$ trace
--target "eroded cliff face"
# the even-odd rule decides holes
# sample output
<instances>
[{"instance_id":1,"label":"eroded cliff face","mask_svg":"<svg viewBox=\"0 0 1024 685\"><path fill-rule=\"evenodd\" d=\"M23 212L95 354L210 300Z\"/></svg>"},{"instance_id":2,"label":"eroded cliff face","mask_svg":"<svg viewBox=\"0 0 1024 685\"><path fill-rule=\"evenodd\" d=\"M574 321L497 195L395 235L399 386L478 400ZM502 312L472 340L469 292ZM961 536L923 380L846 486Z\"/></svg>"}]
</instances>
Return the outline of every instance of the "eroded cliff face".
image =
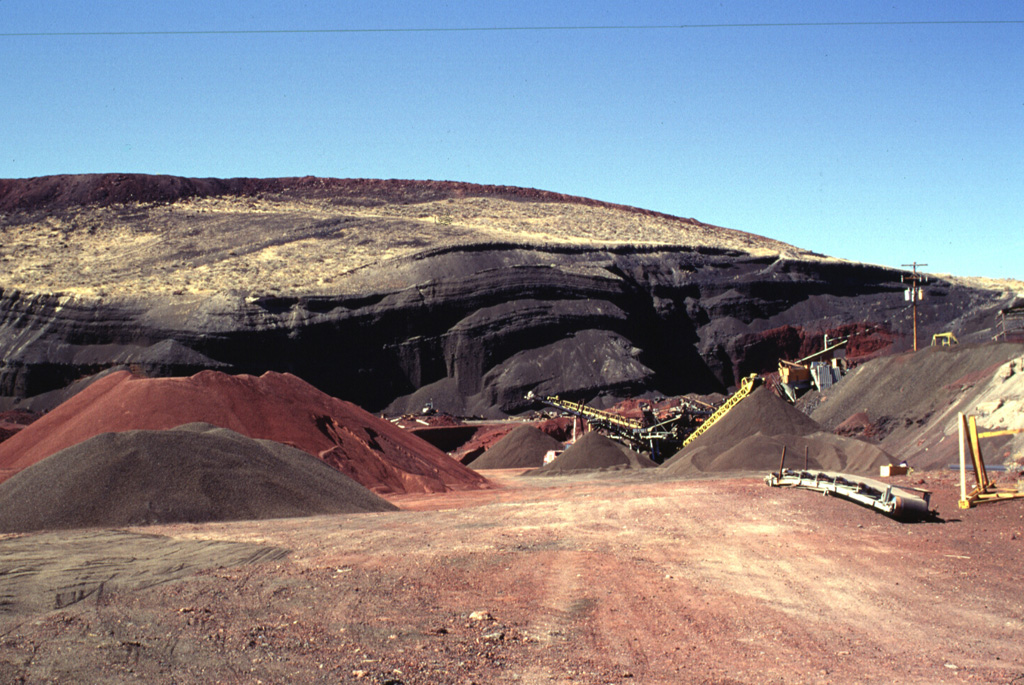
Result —
<instances>
[{"instance_id":1,"label":"eroded cliff face","mask_svg":"<svg viewBox=\"0 0 1024 685\"><path fill-rule=\"evenodd\" d=\"M330 394L375 410L414 411L427 402L452 413L493 415L525 409L527 391L597 401L631 394L723 391L745 373L772 370L780 356L790 358L816 350L823 333L861 333L861 348L909 345L910 322L898 271L819 257L779 243L679 219L692 244L573 239L549 204L523 206L520 215L545 226L543 233L525 229L517 241L497 217L469 239L453 240L447 221L453 214L469 225L467 205L444 202L450 213L437 222L437 207L408 231L397 229L425 210L403 204L399 220L359 215L350 198L333 208L317 205L314 219L296 209L293 197L287 214L270 221L264 207L257 217L224 209L192 237L213 245L192 255L166 248L183 231L197 231L186 210L180 219L164 205L131 208L11 210L2 221L24 241L45 214L57 228L49 231L67 247L56 249L57 267L61 251L98 248L69 227L120 212L114 229L153 246L133 268L110 259L107 293L101 276L82 270L75 281L49 283L50 293L24 287L33 272L23 264L17 289L0 281L0 401L8 406L119 364L153 375L182 375L208 368L244 373L291 371ZM929 301L919 308L919 338L926 342L935 331L954 330L961 339L986 338L993 314L1013 294L937 280L929 285ZM392 248L397 234L423 242L344 268L326 266L339 250L354 249L379 236L384 221ZM284 266L292 283L212 279L213 272L250 274L239 262L245 255L263 265L293 248ZM614 218L635 222L628 209L590 208L602 218L587 225L577 205L563 212L593 233ZM507 198L494 199L478 188L473 206L512 221ZM671 232L670 219L658 218L657 230ZM153 272L174 274L155 281ZM183 287L161 287L172 279Z\"/></svg>"},{"instance_id":2,"label":"eroded cliff face","mask_svg":"<svg viewBox=\"0 0 1024 685\"><path fill-rule=\"evenodd\" d=\"M813 350L823 332L843 333L843 325L859 324L867 339L907 343L902 289L896 273L874 267L785 262L741 255L673 251L638 253L595 250L570 252L512 249L502 251L503 266L492 267L495 251L450 252L440 257L391 266L417 285L390 291L368 292L358 297L315 295L210 298L170 303L136 300L110 302L5 291L0 295L0 394L12 398L36 395L114 365L126 365L152 375L183 375L209 368L256 374L269 369L294 373L332 394L374 410L414 411L427 402L454 413L490 415L524 409L527 391L583 398L724 390L745 373L772 370L780 356L791 358ZM920 339L954 325L962 312L992 310L1002 303L999 294L938 283L930 288L936 304L920 307ZM957 331L968 340L972 331Z\"/></svg>"}]
</instances>

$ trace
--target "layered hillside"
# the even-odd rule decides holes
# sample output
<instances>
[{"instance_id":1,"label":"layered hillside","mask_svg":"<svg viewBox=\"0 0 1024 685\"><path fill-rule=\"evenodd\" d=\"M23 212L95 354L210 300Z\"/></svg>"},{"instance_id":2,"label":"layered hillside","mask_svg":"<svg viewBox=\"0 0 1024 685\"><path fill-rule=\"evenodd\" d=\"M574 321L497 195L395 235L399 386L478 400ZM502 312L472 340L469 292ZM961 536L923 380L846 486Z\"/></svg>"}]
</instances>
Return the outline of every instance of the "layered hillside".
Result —
<instances>
[{"instance_id":1,"label":"layered hillside","mask_svg":"<svg viewBox=\"0 0 1024 685\"><path fill-rule=\"evenodd\" d=\"M374 410L407 411L428 403L455 413L496 414L521 410L527 390L600 401L602 397L724 389L741 374L769 369L780 355L791 357L814 348L823 333L864 333L861 351L907 347L910 323L898 271L825 257L773 240L688 219L530 189L437 182L318 179L190 179L134 175L88 175L0 181L0 406L27 405L24 400L117 365L151 375L186 375L205 369L260 374L268 370L294 373L328 393ZM988 338L994 312L1014 297L1005 287L938 279L929 284L928 305L920 307L921 336L952 329L963 339Z\"/></svg>"}]
</instances>

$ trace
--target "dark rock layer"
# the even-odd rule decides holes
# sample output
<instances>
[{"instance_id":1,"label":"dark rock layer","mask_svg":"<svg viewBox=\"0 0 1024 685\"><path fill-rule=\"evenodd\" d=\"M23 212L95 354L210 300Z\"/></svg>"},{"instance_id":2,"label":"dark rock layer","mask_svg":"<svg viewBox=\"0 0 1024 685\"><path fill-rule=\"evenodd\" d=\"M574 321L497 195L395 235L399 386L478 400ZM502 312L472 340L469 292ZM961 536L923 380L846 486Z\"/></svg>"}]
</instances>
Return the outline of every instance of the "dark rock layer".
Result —
<instances>
[{"instance_id":1,"label":"dark rock layer","mask_svg":"<svg viewBox=\"0 0 1024 685\"><path fill-rule=\"evenodd\" d=\"M428 402L451 413L492 415L523 410L527 391L598 401L623 395L722 391L747 373L771 370L780 356L790 358L819 348L822 333L862 332L862 350L907 349L912 325L898 270L821 258L801 260L715 248L557 244L543 247L502 243L433 248L362 271L359 282L376 284L348 294L307 293L262 295L227 293L206 300L186 296L127 300L88 300L64 295L0 290L0 410L116 365L154 376L187 375L210 368L238 373L291 372L326 392L373 410L412 411ZM963 340L988 338L994 312L1007 301L1002 293L935 279L928 284L929 297L919 308L919 337L926 344L933 332L952 330ZM40 198L0 187L0 199L20 211ZM38 179L35 194L66 205L82 198L51 195L60 191ZM217 182L193 180L175 192L219 193ZM401 187L415 201L416 193L441 192L430 185ZM252 180L225 182L231 192L245 192ZM131 176L121 194L143 193Z\"/></svg>"}]
</instances>

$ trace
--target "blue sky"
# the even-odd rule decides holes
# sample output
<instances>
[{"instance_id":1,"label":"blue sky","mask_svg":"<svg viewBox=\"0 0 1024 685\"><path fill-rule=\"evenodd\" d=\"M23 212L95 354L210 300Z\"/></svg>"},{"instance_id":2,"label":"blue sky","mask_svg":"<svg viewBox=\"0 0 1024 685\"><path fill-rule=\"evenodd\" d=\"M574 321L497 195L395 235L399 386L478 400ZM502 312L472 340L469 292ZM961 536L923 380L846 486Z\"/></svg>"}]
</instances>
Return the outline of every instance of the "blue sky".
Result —
<instances>
[{"instance_id":1,"label":"blue sky","mask_svg":"<svg viewBox=\"0 0 1024 685\"><path fill-rule=\"evenodd\" d=\"M1024 279L1024 2L561 2L133 1L0 0L0 178L95 172L140 172L205 177L315 176L452 180L539 188L651 209L767 236L833 256L892 266L918 260L931 272ZM444 29L686 25L692 28L563 29L476 31L394 31L398 29ZM299 31L366 28L365 32L166 34L175 31ZM91 32L157 32L145 35L11 35ZM866 23L841 26L789 25L846 22ZM906 24L925 22L1016 22Z\"/></svg>"}]
</instances>

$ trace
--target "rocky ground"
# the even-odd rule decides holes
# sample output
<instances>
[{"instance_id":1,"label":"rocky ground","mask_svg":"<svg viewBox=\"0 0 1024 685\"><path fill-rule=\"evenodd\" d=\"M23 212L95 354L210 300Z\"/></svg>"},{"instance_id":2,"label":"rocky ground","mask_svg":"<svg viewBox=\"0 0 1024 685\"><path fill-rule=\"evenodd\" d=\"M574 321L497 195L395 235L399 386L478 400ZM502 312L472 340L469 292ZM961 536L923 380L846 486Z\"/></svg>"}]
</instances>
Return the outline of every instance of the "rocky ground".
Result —
<instances>
[{"instance_id":1,"label":"rocky ground","mask_svg":"<svg viewBox=\"0 0 1024 685\"><path fill-rule=\"evenodd\" d=\"M1024 602L1017 570L1024 547L1024 499L957 509L957 476L943 467L954 459L956 411L977 414L985 430L1020 428L1022 346L976 344L874 359L825 393L805 397L801 406L829 430L874 443L921 469L894 482L932 490L936 519L907 525L838 499L763 485L764 467L680 476L663 467L523 478L520 470L487 470L489 482L462 489L376 487L402 511L246 521L214 521L0 535L0 682L147 682L513 683L1024 682ZM387 466L419 450L395 424L339 406L339 398L416 414L429 401L440 410L504 414L530 390L610 403L618 396L721 391L738 377L813 351L824 331L852 335L850 349L869 357L907 348L909 321L896 271L828 258L751 235L684 219L532 190L444 183L315 179L185 179L108 175L0 181L0 410L0 434L13 459L30 453L24 443L73 407L117 380L116 366L151 376L202 374L191 379L133 379L164 405L117 393L107 418L146 411L166 421L179 409L201 414L182 419L277 431L267 437L325 455ZM953 330L963 340L988 341L993 311L1014 301L1021 285L946 278L928 284L934 306L920 308L922 331ZM291 407L200 392L172 401L166 389L222 376L208 371L289 371L314 383L309 392L264 392ZM1023 437L1006 435L984 443L1000 485L1015 483ZM500 433L471 427L475 451L494 444ZM456 440L454 420L438 424L436 439ZM72 414L73 426L99 428L99 421ZM106 474L89 501L102 506ZM380 476L380 469L352 469L355 477ZM750 419L737 429L765 433ZM446 468L456 462L431 446ZM51 412L37 421L23 409ZM233 386L257 382L224 376Z\"/></svg>"},{"instance_id":2,"label":"rocky ground","mask_svg":"<svg viewBox=\"0 0 1024 685\"><path fill-rule=\"evenodd\" d=\"M404 512L267 521L150 527L120 534L145 536L117 553L103 534L57 533L0 540L0 679L6 682L97 682L591 683L960 682L1010 683L1024 680L1024 606L1016 570L1024 547L1024 501L1001 502L966 511L956 509L954 478L938 473L927 478L942 521L903 525L858 506L808 492L767 488L759 479L682 481L657 479L650 471L630 475L522 479L513 472L492 473L501 489L398 498ZM225 548L190 548L215 541Z\"/></svg>"}]
</instances>

